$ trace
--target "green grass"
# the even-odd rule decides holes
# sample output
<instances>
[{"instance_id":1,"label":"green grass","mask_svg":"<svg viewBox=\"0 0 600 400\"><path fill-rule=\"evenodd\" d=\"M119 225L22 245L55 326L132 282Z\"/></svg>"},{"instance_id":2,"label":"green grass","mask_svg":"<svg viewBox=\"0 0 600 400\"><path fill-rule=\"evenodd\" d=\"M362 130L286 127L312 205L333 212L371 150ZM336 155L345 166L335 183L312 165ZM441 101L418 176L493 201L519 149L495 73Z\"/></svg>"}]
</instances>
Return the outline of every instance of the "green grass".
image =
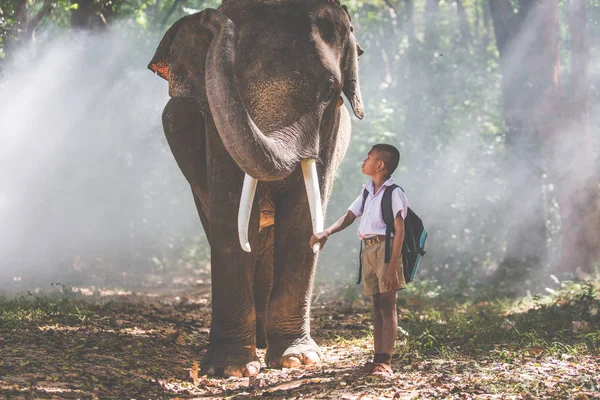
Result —
<instances>
[{"instance_id":1,"label":"green grass","mask_svg":"<svg viewBox=\"0 0 600 400\"><path fill-rule=\"evenodd\" d=\"M563 282L557 290L553 290L545 295L528 296L514 299L500 298L486 300L465 298L459 299L449 294L437 293L425 284L399 296L400 320L398 324L409 333L403 352L450 357L456 354L468 354L472 355L488 352L502 360L513 358L514 348L524 351L530 347L535 356L542 352L554 355L598 354L600 347L600 296L599 283L585 283Z\"/></svg>"},{"instance_id":2,"label":"green grass","mask_svg":"<svg viewBox=\"0 0 600 400\"><path fill-rule=\"evenodd\" d=\"M598 354L600 350L600 283L585 283L563 282L558 289L543 295L528 296L514 299L502 297L488 300L458 297L451 293L446 293L428 283L421 283L402 293L398 296L399 314L399 340L403 345L399 347L400 354L434 355L450 358L457 354L474 355L486 352L502 361L514 357L515 349L522 351L532 347L534 353L544 352L555 356L587 354ZM100 307L77 297L67 291L54 294L25 294L14 297L0 297L0 325L9 329L30 325L53 324L80 325L88 323L95 313L110 313L110 304ZM354 336L358 339L371 334L367 326L362 330L358 330ZM347 289L340 297L347 301L356 299ZM366 310L366 318L371 318Z\"/></svg>"},{"instance_id":3,"label":"green grass","mask_svg":"<svg viewBox=\"0 0 600 400\"><path fill-rule=\"evenodd\" d=\"M7 329L22 328L28 326L34 326L56 324L77 325L86 323L93 314L90 303L73 298L69 295L63 294L36 294L30 293L16 296L17 297L0 297L0 326Z\"/></svg>"},{"instance_id":4,"label":"green grass","mask_svg":"<svg viewBox=\"0 0 600 400\"><path fill-rule=\"evenodd\" d=\"M324 348L325 363L316 369L294 371L270 370L264 371L265 388L249 389L247 378L235 381L204 378L205 386L191 385L188 370L207 346L210 321L209 292L202 290L203 302L189 307L155 300L147 301L148 297L126 297L82 296L61 285L53 285L49 294L29 293L11 297L0 297L0 375L8 376L0 395L15 396L34 390L41 397L49 395L31 385L49 385L47 377L56 378L64 393L80 397L73 387L85 394L100 392L104 398L155 398L178 395L184 390L199 396L253 392L258 395L290 380L290 373L297 380L316 379L297 389L283 390L278 398L291 398L295 390L311 398L324 391L335 392L337 397L350 393L356 398L367 389L375 396L392 397L395 392L413 396L415 389L426 398L454 398L487 394L552 398L572 398L575 393L596 394L598 385L596 361L600 355L600 281L586 283L559 282L543 295L516 297L499 296L484 290L458 291L429 282L414 284L398 295L399 325L397 345L393 363L398 374L391 383L370 377L348 379L351 369L362 364L372 353L373 338L370 300L356 292L356 285L322 295L312 311L313 338ZM62 392L56 392L56 398L64 398Z\"/></svg>"}]
</instances>

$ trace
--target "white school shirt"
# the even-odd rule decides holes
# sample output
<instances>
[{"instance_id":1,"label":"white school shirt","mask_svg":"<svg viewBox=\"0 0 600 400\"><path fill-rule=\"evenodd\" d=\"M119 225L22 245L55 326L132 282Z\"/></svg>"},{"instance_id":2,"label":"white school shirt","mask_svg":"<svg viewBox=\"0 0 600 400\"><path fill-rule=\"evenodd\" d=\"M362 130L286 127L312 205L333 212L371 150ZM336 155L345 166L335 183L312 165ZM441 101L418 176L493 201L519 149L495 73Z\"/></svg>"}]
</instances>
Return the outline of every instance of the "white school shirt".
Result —
<instances>
[{"instance_id":1,"label":"white school shirt","mask_svg":"<svg viewBox=\"0 0 600 400\"><path fill-rule=\"evenodd\" d=\"M383 220L381 205L383 195L386 187L394 184L391 177L380 187L377 193L373 193L374 189L374 185L372 181L363 186L363 190L368 190L369 194L365 202L364 211L362 207L363 195L362 189L357 198L348 209L357 217L362 217L358 229L358 235L361 240L378 235L386 235L386 225ZM398 186L392 193L392 210L395 217L401 212L402 218L405 219L408 211L408 201L404 192Z\"/></svg>"}]
</instances>

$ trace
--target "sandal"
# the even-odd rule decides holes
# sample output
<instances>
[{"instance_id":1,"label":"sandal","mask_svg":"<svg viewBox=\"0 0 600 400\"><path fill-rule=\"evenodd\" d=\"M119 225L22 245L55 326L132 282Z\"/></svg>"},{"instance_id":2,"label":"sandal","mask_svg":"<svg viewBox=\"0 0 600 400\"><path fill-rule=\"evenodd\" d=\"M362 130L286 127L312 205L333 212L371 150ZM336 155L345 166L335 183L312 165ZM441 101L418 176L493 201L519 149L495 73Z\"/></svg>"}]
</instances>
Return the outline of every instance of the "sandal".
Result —
<instances>
[{"instance_id":1,"label":"sandal","mask_svg":"<svg viewBox=\"0 0 600 400\"><path fill-rule=\"evenodd\" d=\"M392 377L393 375L394 374L390 364L384 363L374 363L372 372L371 373L372 375L384 377Z\"/></svg>"}]
</instances>

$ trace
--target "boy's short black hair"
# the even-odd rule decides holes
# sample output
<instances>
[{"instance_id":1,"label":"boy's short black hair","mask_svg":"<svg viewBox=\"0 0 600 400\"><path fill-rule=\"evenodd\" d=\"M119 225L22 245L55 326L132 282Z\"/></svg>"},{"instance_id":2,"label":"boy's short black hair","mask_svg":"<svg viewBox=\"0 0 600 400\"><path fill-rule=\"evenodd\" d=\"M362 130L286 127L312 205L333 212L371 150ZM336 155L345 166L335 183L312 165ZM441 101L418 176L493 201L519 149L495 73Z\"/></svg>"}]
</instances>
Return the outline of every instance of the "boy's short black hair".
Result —
<instances>
[{"instance_id":1,"label":"boy's short black hair","mask_svg":"<svg viewBox=\"0 0 600 400\"><path fill-rule=\"evenodd\" d=\"M398 149L392 145L382 143L372 146L371 150L374 150L378 152L378 159L384 162L386 168L390 175L395 171L399 163L400 158L400 154Z\"/></svg>"}]
</instances>

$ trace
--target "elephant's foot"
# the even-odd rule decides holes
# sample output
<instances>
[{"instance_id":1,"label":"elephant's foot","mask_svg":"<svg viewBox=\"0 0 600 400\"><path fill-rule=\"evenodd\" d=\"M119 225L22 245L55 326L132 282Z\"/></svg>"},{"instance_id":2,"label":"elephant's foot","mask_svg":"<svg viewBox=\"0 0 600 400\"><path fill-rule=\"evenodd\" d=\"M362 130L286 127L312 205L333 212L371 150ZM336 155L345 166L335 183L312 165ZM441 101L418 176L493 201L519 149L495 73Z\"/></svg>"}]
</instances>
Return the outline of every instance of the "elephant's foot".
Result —
<instances>
[{"instance_id":1,"label":"elephant's foot","mask_svg":"<svg viewBox=\"0 0 600 400\"><path fill-rule=\"evenodd\" d=\"M322 355L320 349L313 339L309 337L307 338L297 339L290 343L283 342L274 344L270 341L267 349L266 362L268 366L273 368L278 367L292 368L304 365L310 365L315 364L321 361Z\"/></svg>"},{"instance_id":2,"label":"elephant's foot","mask_svg":"<svg viewBox=\"0 0 600 400\"><path fill-rule=\"evenodd\" d=\"M210 344L207 352L202 361L202 373L213 376L234 377L247 377L257 375L260 369L261 364L256 354L256 346L229 345Z\"/></svg>"}]
</instances>

